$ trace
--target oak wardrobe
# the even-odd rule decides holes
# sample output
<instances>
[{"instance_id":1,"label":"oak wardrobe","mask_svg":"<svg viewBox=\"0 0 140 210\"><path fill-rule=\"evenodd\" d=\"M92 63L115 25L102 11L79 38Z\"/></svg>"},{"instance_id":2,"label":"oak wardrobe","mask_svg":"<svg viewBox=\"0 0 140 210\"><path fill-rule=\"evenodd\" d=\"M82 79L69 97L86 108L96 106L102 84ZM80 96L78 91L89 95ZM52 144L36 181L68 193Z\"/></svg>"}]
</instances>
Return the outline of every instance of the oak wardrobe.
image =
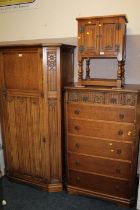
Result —
<instances>
[{"instance_id":1,"label":"oak wardrobe","mask_svg":"<svg viewBox=\"0 0 140 210\"><path fill-rule=\"evenodd\" d=\"M0 50L0 109L2 129L2 133L4 142L4 151L6 167L6 175L13 180L21 181L39 186L49 191L58 191L62 189L62 161L61 154L62 127L63 121L61 116L62 102L62 87L73 82L73 64L74 46L58 44L45 45L29 45L21 45L1 47Z\"/></svg>"}]
</instances>

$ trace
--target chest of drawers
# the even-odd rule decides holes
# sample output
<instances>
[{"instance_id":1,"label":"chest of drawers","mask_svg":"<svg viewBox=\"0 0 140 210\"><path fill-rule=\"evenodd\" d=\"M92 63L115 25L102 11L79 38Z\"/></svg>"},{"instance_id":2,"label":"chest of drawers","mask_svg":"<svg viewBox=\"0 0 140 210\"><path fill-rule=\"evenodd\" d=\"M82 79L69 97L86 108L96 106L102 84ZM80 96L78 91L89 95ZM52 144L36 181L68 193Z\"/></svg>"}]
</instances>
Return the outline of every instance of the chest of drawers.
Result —
<instances>
[{"instance_id":1,"label":"chest of drawers","mask_svg":"<svg viewBox=\"0 0 140 210\"><path fill-rule=\"evenodd\" d=\"M94 196L112 201L124 206L130 207L135 203L136 193L136 176L138 151L139 131L140 108L139 103L140 99L139 92L139 87L131 85L122 89L95 88L66 88L65 93L65 111L66 133L66 164L67 188L68 192Z\"/></svg>"}]
</instances>

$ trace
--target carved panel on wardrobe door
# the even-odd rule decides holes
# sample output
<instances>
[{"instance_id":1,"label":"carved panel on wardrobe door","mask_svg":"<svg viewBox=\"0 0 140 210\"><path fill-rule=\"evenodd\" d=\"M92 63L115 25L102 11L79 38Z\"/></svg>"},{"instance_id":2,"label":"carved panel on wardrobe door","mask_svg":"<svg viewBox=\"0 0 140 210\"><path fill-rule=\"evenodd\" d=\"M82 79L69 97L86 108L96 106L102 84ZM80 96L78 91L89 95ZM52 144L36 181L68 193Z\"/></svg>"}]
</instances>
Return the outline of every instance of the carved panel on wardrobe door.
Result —
<instances>
[{"instance_id":1,"label":"carved panel on wardrobe door","mask_svg":"<svg viewBox=\"0 0 140 210\"><path fill-rule=\"evenodd\" d=\"M47 57L47 79L48 87L48 91L56 91L57 89L57 81L56 83L57 77L57 68L56 64L57 60L56 55L56 50L49 50L48 48Z\"/></svg>"}]
</instances>

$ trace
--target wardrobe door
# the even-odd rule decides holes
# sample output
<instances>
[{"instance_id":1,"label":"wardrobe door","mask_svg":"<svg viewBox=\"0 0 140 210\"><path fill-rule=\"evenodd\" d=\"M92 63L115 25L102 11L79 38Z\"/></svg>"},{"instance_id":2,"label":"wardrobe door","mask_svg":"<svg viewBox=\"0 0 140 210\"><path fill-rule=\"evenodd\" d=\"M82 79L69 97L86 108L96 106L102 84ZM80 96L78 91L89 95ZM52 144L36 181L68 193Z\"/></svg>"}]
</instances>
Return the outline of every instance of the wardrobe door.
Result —
<instances>
[{"instance_id":1,"label":"wardrobe door","mask_svg":"<svg viewBox=\"0 0 140 210\"><path fill-rule=\"evenodd\" d=\"M41 60L41 48L30 47L30 48L25 47L21 48L14 48L4 49L1 54L1 59L2 63L1 68L1 95L2 123L4 132L4 144L6 164L6 171L9 176L23 179L27 180L40 181L46 181L49 176L48 159L48 143L46 138L47 134L45 123L45 101L43 95L43 74Z\"/></svg>"}]
</instances>

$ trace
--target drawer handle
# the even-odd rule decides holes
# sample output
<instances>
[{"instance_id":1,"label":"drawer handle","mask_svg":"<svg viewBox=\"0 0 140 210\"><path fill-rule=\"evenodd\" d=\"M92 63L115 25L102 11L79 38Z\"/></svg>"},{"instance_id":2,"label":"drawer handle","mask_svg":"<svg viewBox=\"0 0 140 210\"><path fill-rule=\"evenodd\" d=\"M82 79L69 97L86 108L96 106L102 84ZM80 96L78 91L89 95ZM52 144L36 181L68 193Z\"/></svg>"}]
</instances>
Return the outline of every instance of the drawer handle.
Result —
<instances>
[{"instance_id":1,"label":"drawer handle","mask_svg":"<svg viewBox=\"0 0 140 210\"><path fill-rule=\"evenodd\" d=\"M116 173L119 174L121 173L121 170L120 169L116 169Z\"/></svg>"},{"instance_id":2,"label":"drawer handle","mask_svg":"<svg viewBox=\"0 0 140 210\"><path fill-rule=\"evenodd\" d=\"M80 113L80 110L78 109L77 109L73 112L77 115L81 114Z\"/></svg>"},{"instance_id":3,"label":"drawer handle","mask_svg":"<svg viewBox=\"0 0 140 210\"><path fill-rule=\"evenodd\" d=\"M117 103L117 99L115 98L111 98L111 103L116 104Z\"/></svg>"},{"instance_id":4,"label":"drawer handle","mask_svg":"<svg viewBox=\"0 0 140 210\"><path fill-rule=\"evenodd\" d=\"M80 126L78 125L76 125L75 128L75 130L78 130L76 131L80 130Z\"/></svg>"},{"instance_id":5,"label":"drawer handle","mask_svg":"<svg viewBox=\"0 0 140 210\"><path fill-rule=\"evenodd\" d=\"M123 130L119 130L118 133L119 136L122 136L123 134Z\"/></svg>"},{"instance_id":6,"label":"drawer handle","mask_svg":"<svg viewBox=\"0 0 140 210\"><path fill-rule=\"evenodd\" d=\"M76 177L76 182L80 182L80 177Z\"/></svg>"},{"instance_id":7,"label":"drawer handle","mask_svg":"<svg viewBox=\"0 0 140 210\"><path fill-rule=\"evenodd\" d=\"M130 97L129 99L128 97L127 102L130 103L131 101Z\"/></svg>"},{"instance_id":8,"label":"drawer handle","mask_svg":"<svg viewBox=\"0 0 140 210\"><path fill-rule=\"evenodd\" d=\"M121 149L117 149L117 154L121 154L122 152L122 150Z\"/></svg>"},{"instance_id":9,"label":"drawer handle","mask_svg":"<svg viewBox=\"0 0 140 210\"><path fill-rule=\"evenodd\" d=\"M75 146L78 150L80 148L80 144L78 143L76 143Z\"/></svg>"},{"instance_id":10,"label":"drawer handle","mask_svg":"<svg viewBox=\"0 0 140 210\"><path fill-rule=\"evenodd\" d=\"M109 150L113 153L115 150L113 149Z\"/></svg>"},{"instance_id":11,"label":"drawer handle","mask_svg":"<svg viewBox=\"0 0 140 210\"><path fill-rule=\"evenodd\" d=\"M83 96L83 101L86 102L88 101L88 96Z\"/></svg>"},{"instance_id":12,"label":"drawer handle","mask_svg":"<svg viewBox=\"0 0 140 210\"><path fill-rule=\"evenodd\" d=\"M128 136L131 136L132 132L130 131L128 131Z\"/></svg>"},{"instance_id":13,"label":"drawer handle","mask_svg":"<svg viewBox=\"0 0 140 210\"><path fill-rule=\"evenodd\" d=\"M114 143L109 143L109 146L112 146L113 144Z\"/></svg>"},{"instance_id":14,"label":"drawer handle","mask_svg":"<svg viewBox=\"0 0 140 210\"><path fill-rule=\"evenodd\" d=\"M22 53L18 53L18 57L23 57L23 54Z\"/></svg>"},{"instance_id":15,"label":"drawer handle","mask_svg":"<svg viewBox=\"0 0 140 210\"><path fill-rule=\"evenodd\" d=\"M43 143L46 143L46 138L44 137L42 137L41 140Z\"/></svg>"},{"instance_id":16,"label":"drawer handle","mask_svg":"<svg viewBox=\"0 0 140 210\"><path fill-rule=\"evenodd\" d=\"M80 165L80 161L78 160L76 160L75 163L77 166Z\"/></svg>"},{"instance_id":17,"label":"drawer handle","mask_svg":"<svg viewBox=\"0 0 140 210\"><path fill-rule=\"evenodd\" d=\"M119 116L120 119L123 120L125 116L125 114L124 113L120 113Z\"/></svg>"},{"instance_id":18,"label":"drawer handle","mask_svg":"<svg viewBox=\"0 0 140 210\"><path fill-rule=\"evenodd\" d=\"M120 188L119 185L116 185L115 188L117 190L121 189Z\"/></svg>"}]
</instances>

